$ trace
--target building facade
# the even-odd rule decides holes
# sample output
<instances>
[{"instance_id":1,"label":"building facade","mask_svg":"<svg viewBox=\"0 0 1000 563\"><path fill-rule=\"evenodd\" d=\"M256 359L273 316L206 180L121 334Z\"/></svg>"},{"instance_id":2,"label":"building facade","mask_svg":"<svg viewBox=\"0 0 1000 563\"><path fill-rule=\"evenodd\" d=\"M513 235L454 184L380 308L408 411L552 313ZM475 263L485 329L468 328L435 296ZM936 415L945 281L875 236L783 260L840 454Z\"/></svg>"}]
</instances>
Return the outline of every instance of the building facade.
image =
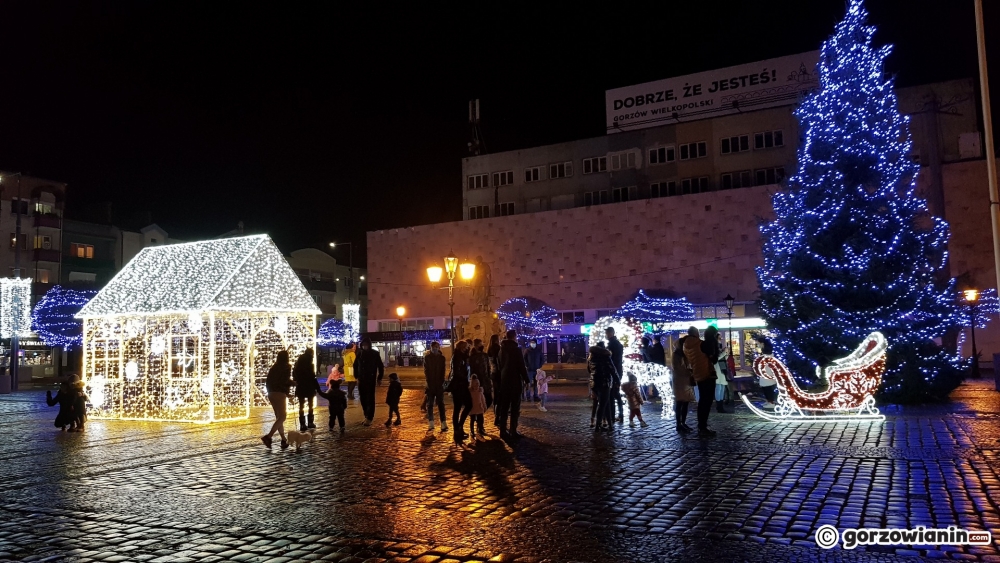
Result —
<instances>
[{"instance_id":1,"label":"building facade","mask_svg":"<svg viewBox=\"0 0 1000 563\"><path fill-rule=\"evenodd\" d=\"M321 321L330 318L342 319L342 308L345 303L356 303L360 305L361 321L363 327L367 314L366 270L362 268L352 268L337 263L336 259L328 253L313 247L294 251L286 259L298 276L322 312ZM354 291L352 291L352 275Z\"/></svg>"},{"instance_id":2,"label":"building facade","mask_svg":"<svg viewBox=\"0 0 1000 563\"><path fill-rule=\"evenodd\" d=\"M64 204L67 184L49 180L0 171L0 230L7 235L0 257L0 269L5 277L14 276L17 248L20 247L20 277L31 277L34 281L33 295L36 299L60 280ZM20 241L16 236L18 217L20 217Z\"/></svg>"}]
</instances>

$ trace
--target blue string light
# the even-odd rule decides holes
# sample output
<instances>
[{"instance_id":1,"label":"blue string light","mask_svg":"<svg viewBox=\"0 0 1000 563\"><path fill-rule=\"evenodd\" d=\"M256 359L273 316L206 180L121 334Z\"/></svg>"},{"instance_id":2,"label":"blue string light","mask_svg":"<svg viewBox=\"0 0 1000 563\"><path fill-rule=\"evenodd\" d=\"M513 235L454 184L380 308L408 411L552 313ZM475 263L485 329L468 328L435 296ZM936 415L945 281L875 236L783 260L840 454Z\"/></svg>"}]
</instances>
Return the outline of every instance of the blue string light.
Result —
<instances>
[{"instance_id":1,"label":"blue string light","mask_svg":"<svg viewBox=\"0 0 1000 563\"><path fill-rule=\"evenodd\" d=\"M659 298L650 296L640 289L635 297L621 306L613 315L618 317L631 318L639 322L658 323L692 320L695 318L695 310L686 298Z\"/></svg>"},{"instance_id":2,"label":"blue string light","mask_svg":"<svg viewBox=\"0 0 1000 563\"><path fill-rule=\"evenodd\" d=\"M507 328L516 330L519 336L534 337L551 337L561 332L561 321L557 311L539 299L525 296L508 299L497 310L497 315L504 323Z\"/></svg>"},{"instance_id":3,"label":"blue string light","mask_svg":"<svg viewBox=\"0 0 1000 563\"><path fill-rule=\"evenodd\" d=\"M317 337L317 343L322 346L344 346L358 340L358 335L351 325L335 318L331 318L323 322L319 329Z\"/></svg>"},{"instance_id":4,"label":"blue string light","mask_svg":"<svg viewBox=\"0 0 1000 563\"><path fill-rule=\"evenodd\" d=\"M882 392L885 399L904 401L945 395L960 382L961 358L933 342L960 325L968 313L961 311L953 281L941 281L947 257L948 224L929 214L924 200L915 195L918 167L910 158L912 144L907 118L899 113L892 80L884 77L883 64L891 49L872 47L873 26L866 25L867 13L861 0L850 0L846 15L822 47L819 68L820 89L807 97L795 112L802 134L798 155L798 171L772 199L776 219L762 226L764 266L757 270L761 291L761 305L770 330L774 333L774 352L806 383L816 383L815 366L848 354L869 332L882 331L891 346Z\"/></svg>"},{"instance_id":5,"label":"blue string light","mask_svg":"<svg viewBox=\"0 0 1000 563\"><path fill-rule=\"evenodd\" d=\"M88 290L75 290L56 285L49 290L35 306L31 314L31 322L32 330L49 346L60 346L67 350L82 345L82 320L74 318L82 307L96 295L98 291Z\"/></svg>"}]
</instances>

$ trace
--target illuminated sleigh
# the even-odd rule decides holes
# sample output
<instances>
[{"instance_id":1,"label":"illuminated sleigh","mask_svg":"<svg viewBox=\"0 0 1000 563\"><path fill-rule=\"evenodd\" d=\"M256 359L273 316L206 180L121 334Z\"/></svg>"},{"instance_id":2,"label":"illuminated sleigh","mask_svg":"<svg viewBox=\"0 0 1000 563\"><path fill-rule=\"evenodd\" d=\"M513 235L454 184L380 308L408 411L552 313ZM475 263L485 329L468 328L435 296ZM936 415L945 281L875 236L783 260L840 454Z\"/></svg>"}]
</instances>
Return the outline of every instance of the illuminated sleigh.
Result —
<instances>
[{"instance_id":1,"label":"illuminated sleigh","mask_svg":"<svg viewBox=\"0 0 1000 563\"><path fill-rule=\"evenodd\" d=\"M867 336L857 349L847 357L834 361L822 374L830 386L822 393L810 393L799 388L788 368L774 356L767 355L756 358L753 364L754 371L758 376L777 381L778 397L773 412L764 411L752 404L744 394L743 401L749 409L762 418L777 422L787 421L820 422L839 420L884 420L885 416L881 414L875 405L874 395L879 388L886 365L887 342L881 333L874 332Z\"/></svg>"}]
</instances>

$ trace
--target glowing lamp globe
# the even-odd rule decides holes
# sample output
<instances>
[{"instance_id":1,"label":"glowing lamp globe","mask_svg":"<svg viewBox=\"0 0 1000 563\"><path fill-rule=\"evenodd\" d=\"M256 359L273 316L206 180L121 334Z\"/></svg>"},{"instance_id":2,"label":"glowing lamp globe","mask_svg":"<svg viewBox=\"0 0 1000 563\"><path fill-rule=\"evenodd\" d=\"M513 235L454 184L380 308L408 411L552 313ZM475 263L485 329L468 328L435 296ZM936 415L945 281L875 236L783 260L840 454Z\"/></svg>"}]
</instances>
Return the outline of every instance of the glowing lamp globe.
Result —
<instances>
[{"instance_id":1,"label":"glowing lamp globe","mask_svg":"<svg viewBox=\"0 0 1000 563\"><path fill-rule=\"evenodd\" d=\"M962 291L966 301L973 304L977 302L979 298L979 291L976 289L970 289Z\"/></svg>"},{"instance_id":2,"label":"glowing lamp globe","mask_svg":"<svg viewBox=\"0 0 1000 563\"><path fill-rule=\"evenodd\" d=\"M469 263L464 263L460 265L460 272L461 278L465 280L470 280L474 278L475 272L475 264Z\"/></svg>"},{"instance_id":3,"label":"glowing lamp globe","mask_svg":"<svg viewBox=\"0 0 1000 563\"><path fill-rule=\"evenodd\" d=\"M401 306L400 306L396 308L396 313L398 318L401 318L405 316L406 311L405 307Z\"/></svg>"},{"instance_id":4,"label":"glowing lamp globe","mask_svg":"<svg viewBox=\"0 0 1000 563\"><path fill-rule=\"evenodd\" d=\"M450 277L454 275L457 270L458 263L458 259L453 252L450 252L449 255L444 258L446 269Z\"/></svg>"},{"instance_id":5,"label":"glowing lamp globe","mask_svg":"<svg viewBox=\"0 0 1000 563\"><path fill-rule=\"evenodd\" d=\"M438 283L442 279L443 273L443 269L437 266L427 267L427 272L428 278L431 283Z\"/></svg>"}]
</instances>

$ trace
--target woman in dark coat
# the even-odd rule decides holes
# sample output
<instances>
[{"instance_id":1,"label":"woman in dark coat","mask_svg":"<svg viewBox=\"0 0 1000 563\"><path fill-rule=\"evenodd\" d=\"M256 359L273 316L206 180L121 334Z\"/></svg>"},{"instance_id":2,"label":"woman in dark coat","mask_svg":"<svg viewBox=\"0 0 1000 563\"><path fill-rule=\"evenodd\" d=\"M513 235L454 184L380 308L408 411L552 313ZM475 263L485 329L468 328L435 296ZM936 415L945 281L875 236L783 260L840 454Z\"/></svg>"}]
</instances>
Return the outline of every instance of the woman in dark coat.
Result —
<instances>
[{"instance_id":1,"label":"woman in dark coat","mask_svg":"<svg viewBox=\"0 0 1000 563\"><path fill-rule=\"evenodd\" d=\"M268 434L260 438L266 447L270 449L274 433L278 432L281 438L281 449L288 449L288 444L284 430L284 423L287 416L287 407L288 397L292 385L290 359L287 351L281 350L278 354L275 362L269 370L266 379L267 396L275 415L275 420Z\"/></svg>"},{"instance_id":2,"label":"woman in dark coat","mask_svg":"<svg viewBox=\"0 0 1000 563\"><path fill-rule=\"evenodd\" d=\"M298 399L300 431L305 432L309 429L315 429L313 409L313 404L318 385L313 364L314 351L308 347L296 361L291 375L295 382L295 395ZM308 421L305 412L305 405L308 405Z\"/></svg>"},{"instance_id":3,"label":"woman in dark coat","mask_svg":"<svg viewBox=\"0 0 1000 563\"><path fill-rule=\"evenodd\" d=\"M456 344L452 359L450 384L449 382L447 391L452 394L453 402L453 438L455 443L461 445L467 436L463 428L472 406L471 394L469 390L470 374L468 343L459 340Z\"/></svg>"},{"instance_id":4,"label":"woman in dark coat","mask_svg":"<svg viewBox=\"0 0 1000 563\"><path fill-rule=\"evenodd\" d=\"M495 426L499 426L499 412L496 407L500 400L501 389L500 382L499 356L501 348L499 335L495 334L491 336L487 352L489 358L490 364L493 394L493 401L495 416L494 420Z\"/></svg>"},{"instance_id":5,"label":"woman in dark coat","mask_svg":"<svg viewBox=\"0 0 1000 563\"><path fill-rule=\"evenodd\" d=\"M51 391L47 391L46 396L46 401L49 407L59 405L59 411L55 420L55 426L64 431L68 425L71 432L75 431L75 424L76 420L75 412L77 393L71 381L69 380L62 383L59 388L55 397L52 396Z\"/></svg>"}]
</instances>

